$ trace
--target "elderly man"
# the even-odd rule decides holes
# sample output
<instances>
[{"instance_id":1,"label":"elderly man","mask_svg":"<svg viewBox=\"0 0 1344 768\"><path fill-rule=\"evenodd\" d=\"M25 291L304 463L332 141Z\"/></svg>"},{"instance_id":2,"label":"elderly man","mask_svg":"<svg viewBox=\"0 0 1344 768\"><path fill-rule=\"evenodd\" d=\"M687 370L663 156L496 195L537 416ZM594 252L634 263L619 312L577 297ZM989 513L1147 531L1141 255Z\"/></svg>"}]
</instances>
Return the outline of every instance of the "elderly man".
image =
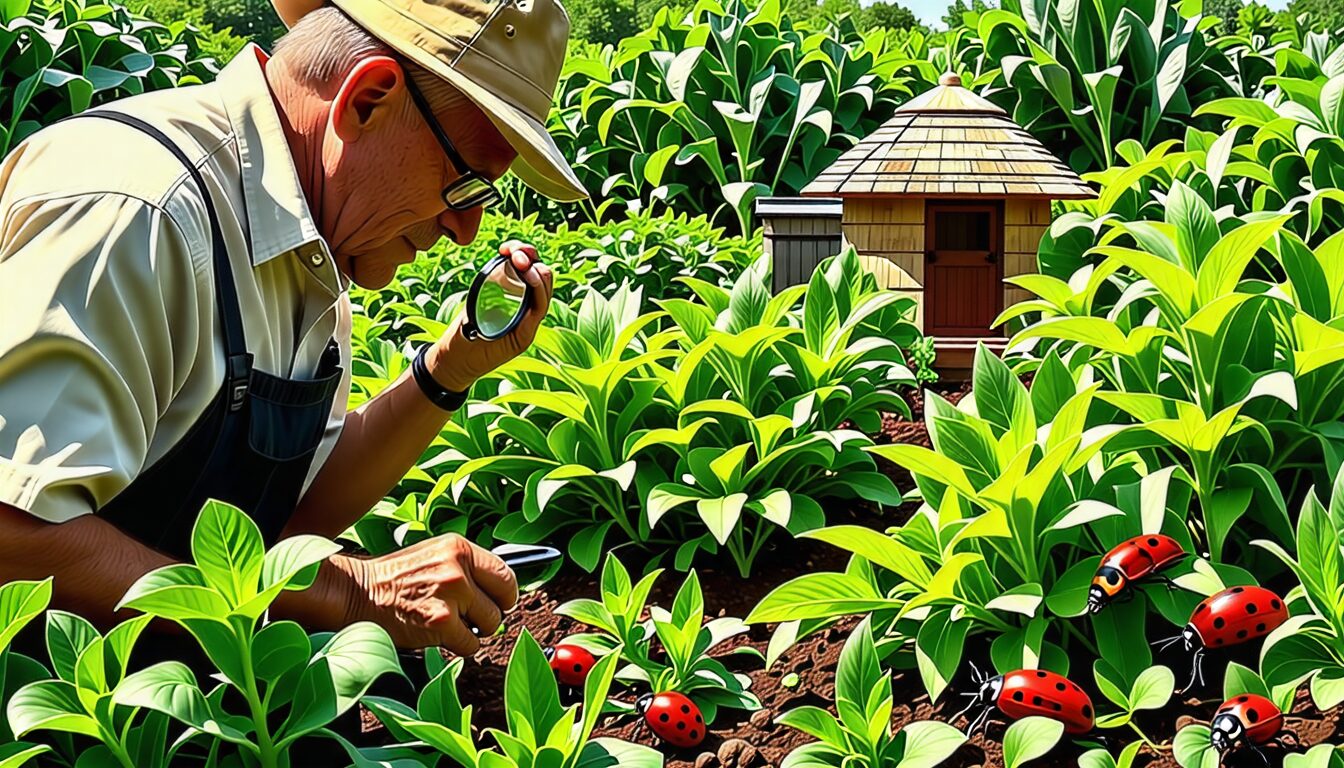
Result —
<instances>
[{"instance_id":1,"label":"elderly man","mask_svg":"<svg viewBox=\"0 0 1344 768\"><path fill-rule=\"evenodd\" d=\"M510 337L470 341L457 326L420 352L412 369L370 402L348 413L351 321L348 282L376 288L445 234L461 246L475 239L483 207L499 199L492 183L509 168L536 190L558 199L580 199L585 193L543 126L565 51L569 20L557 0L342 0L322 7L281 0L280 11L292 28L270 56L254 46L239 53L212 84L138 95L47 127L16 148L0 167L0 581L54 577L56 604L104 623L129 584L151 569L189 557L189 531L204 501L215 497L250 514L270 541L299 532L335 536L354 522L396 483L463 400L471 383L528 347L549 304L553 278L530 245L501 245L538 298ZM376 621L403 647L443 646L470 654L518 597L514 575L497 557L452 534L380 558L331 557L311 590L285 595L272 611L321 630L364 619Z\"/></svg>"}]
</instances>

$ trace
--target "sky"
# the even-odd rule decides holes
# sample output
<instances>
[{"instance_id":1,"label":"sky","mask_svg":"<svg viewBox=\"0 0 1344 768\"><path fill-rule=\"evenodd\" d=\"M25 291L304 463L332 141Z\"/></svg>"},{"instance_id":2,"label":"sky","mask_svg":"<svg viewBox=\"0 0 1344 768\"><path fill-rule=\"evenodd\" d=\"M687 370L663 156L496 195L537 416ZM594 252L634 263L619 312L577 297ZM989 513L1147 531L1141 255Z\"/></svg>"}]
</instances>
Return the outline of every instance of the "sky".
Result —
<instances>
[{"instance_id":1,"label":"sky","mask_svg":"<svg viewBox=\"0 0 1344 768\"><path fill-rule=\"evenodd\" d=\"M921 21L932 26L941 26L941 19L951 1L952 0L897 0L901 4L911 9ZM1273 10L1281 10L1285 8L1288 0L1259 0ZM867 5L873 0L861 0L863 5Z\"/></svg>"}]
</instances>

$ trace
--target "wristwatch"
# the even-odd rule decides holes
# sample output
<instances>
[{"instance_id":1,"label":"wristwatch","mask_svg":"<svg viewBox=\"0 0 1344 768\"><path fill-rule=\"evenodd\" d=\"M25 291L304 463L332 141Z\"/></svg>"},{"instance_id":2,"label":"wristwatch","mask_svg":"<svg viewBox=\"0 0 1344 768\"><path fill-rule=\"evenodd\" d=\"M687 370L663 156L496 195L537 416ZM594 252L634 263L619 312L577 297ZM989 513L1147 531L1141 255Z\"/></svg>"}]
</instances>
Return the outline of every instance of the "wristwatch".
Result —
<instances>
[{"instance_id":1,"label":"wristwatch","mask_svg":"<svg viewBox=\"0 0 1344 768\"><path fill-rule=\"evenodd\" d=\"M421 347L413 359L412 366L413 377L422 391L430 401L443 410L450 412L458 410L465 402L468 396L468 391L457 392L444 388L433 378L428 369L424 359L428 346Z\"/></svg>"}]
</instances>

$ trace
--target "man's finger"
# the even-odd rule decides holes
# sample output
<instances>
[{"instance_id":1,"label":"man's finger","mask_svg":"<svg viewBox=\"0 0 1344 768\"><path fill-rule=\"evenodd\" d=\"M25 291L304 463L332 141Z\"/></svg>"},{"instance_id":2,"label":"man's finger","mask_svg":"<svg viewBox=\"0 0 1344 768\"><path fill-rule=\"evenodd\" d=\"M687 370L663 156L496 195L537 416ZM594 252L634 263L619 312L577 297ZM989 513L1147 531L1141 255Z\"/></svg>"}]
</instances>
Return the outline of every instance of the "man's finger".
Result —
<instances>
[{"instance_id":1,"label":"man's finger","mask_svg":"<svg viewBox=\"0 0 1344 768\"><path fill-rule=\"evenodd\" d=\"M471 605L466 612L466 617L470 624L479 630L478 637L482 638L492 636L502 623L503 617L502 611L495 601L478 588L473 586L474 598Z\"/></svg>"},{"instance_id":2,"label":"man's finger","mask_svg":"<svg viewBox=\"0 0 1344 768\"><path fill-rule=\"evenodd\" d=\"M474 582L499 608L507 610L517 604L518 588L516 577L511 569L497 556L481 547L473 546L472 551L473 555L472 564Z\"/></svg>"},{"instance_id":3,"label":"man's finger","mask_svg":"<svg viewBox=\"0 0 1344 768\"><path fill-rule=\"evenodd\" d=\"M469 656L475 653L480 647L480 641L469 629L460 615L455 614L433 628L437 632L440 645L462 656Z\"/></svg>"}]
</instances>

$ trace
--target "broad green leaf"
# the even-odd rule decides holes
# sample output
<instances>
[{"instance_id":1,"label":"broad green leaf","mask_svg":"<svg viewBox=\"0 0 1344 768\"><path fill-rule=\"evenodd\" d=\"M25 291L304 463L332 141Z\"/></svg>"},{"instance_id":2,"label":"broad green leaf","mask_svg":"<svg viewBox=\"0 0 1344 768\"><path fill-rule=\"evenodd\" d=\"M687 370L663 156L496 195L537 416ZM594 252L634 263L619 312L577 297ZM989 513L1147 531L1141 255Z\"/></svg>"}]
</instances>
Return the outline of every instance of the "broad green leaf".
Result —
<instances>
[{"instance_id":1,"label":"broad green leaf","mask_svg":"<svg viewBox=\"0 0 1344 768\"><path fill-rule=\"evenodd\" d=\"M69 682L75 682L75 664L80 655L87 647L101 636L91 623L79 616L58 610L51 610L47 615L46 639L48 652L55 672L60 679Z\"/></svg>"},{"instance_id":2,"label":"broad green leaf","mask_svg":"<svg viewBox=\"0 0 1344 768\"><path fill-rule=\"evenodd\" d=\"M52 578L39 581L13 581L0 586L0 651L8 647L16 634L47 607L50 602L52 591Z\"/></svg>"},{"instance_id":3,"label":"broad green leaf","mask_svg":"<svg viewBox=\"0 0 1344 768\"><path fill-rule=\"evenodd\" d=\"M1062 722L1042 717L1032 716L1016 721L1009 726L1003 738L1003 754L1006 768L1018 768L1029 761L1039 758L1053 749L1063 736L1064 726Z\"/></svg>"},{"instance_id":4,"label":"broad green leaf","mask_svg":"<svg viewBox=\"0 0 1344 768\"><path fill-rule=\"evenodd\" d=\"M949 724L935 721L918 721L909 723L901 730L896 738L904 738L904 747L895 768L933 768L951 757L967 740L965 734Z\"/></svg>"},{"instance_id":5,"label":"broad green leaf","mask_svg":"<svg viewBox=\"0 0 1344 768\"><path fill-rule=\"evenodd\" d=\"M229 612L231 607L221 595L207 584L202 572L195 565L173 564L152 571L139 578L129 589L115 608L130 608L158 617L176 620L197 619L222 620Z\"/></svg>"},{"instance_id":6,"label":"broad green leaf","mask_svg":"<svg viewBox=\"0 0 1344 768\"><path fill-rule=\"evenodd\" d=\"M234 506L210 499L203 507L193 529L191 540L193 559L209 586L218 591L231 607L236 607L255 596L262 571L264 548L260 531L250 517Z\"/></svg>"},{"instance_id":7,"label":"broad green leaf","mask_svg":"<svg viewBox=\"0 0 1344 768\"><path fill-rule=\"evenodd\" d=\"M41 729L80 734L98 738L99 733L96 721L85 713L75 686L70 683L59 680L45 680L27 684L14 693L6 708L9 725L16 737L21 737L32 731Z\"/></svg>"},{"instance_id":8,"label":"broad green leaf","mask_svg":"<svg viewBox=\"0 0 1344 768\"><path fill-rule=\"evenodd\" d=\"M932 573L920 555L894 538L863 526L849 525L840 525L804 532L800 537L820 540L863 557L875 564L884 567L917 586L925 587L932 578Z\"/></svg>"},{"instance_id":9,"label":"broad green leaf","mask_svg":"<svg viewBox=\"0 0 1344 768\"><path fill-rule=\"evenodd\" d=\"M1209 726L1197 724L1186 726L1177 733L1173 742L1173 753L1178 763L1183 768L1216 768L1220 762L1218 752L1211 746Z\"/></svg>"},{"instance_id":10,"label":"broad green leaf","mask_svg":"<svg viewBox=\"0 0 1344 768\"><path fill-rule=\"evenodd\" d=\"M1175 677L1173 671L1164 666L1154 666L1142 672L1134 683L1129 696L1131 710L1139 710L1158 709L1166 705L1175 688Z\"/></svg>"}]
</instances>

